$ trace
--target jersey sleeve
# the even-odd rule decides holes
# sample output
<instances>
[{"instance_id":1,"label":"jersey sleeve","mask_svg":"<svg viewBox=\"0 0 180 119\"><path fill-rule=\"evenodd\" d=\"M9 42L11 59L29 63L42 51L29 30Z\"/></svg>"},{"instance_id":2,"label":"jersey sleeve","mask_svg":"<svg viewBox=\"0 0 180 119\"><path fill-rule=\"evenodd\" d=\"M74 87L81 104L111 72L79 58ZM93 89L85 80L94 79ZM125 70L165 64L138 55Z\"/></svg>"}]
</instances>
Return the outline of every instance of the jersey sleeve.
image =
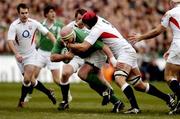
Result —
<instances>
[{"instance_id":1,"label":"jersey sleeve","mask_svg":"<svg viewBox=\"0 0 180 119\"><path fill-rule=\"evenodd\" d=\"M161 21L161 25L162 25L167 28L169 25L169 20L171 16L169 12L166 12L164 16L162 17Z\"/></svg>"},{"instance_id":2,"label":"jersey sleeve","mask_svg":"<svg viewBox=\"0 0 180 119\"><path fill-rule=\"evenodd\" d=\"M101 51L102 47L103 49L104 43L98 40L97 40L93 46L92 47L98 50L100 49Z\"/></svg>"},{"instance_id":3,"label":"jersey sleeve","mask_svg":"<svg viewBox=\"0 0 180 119\"><path fill-rule=\"evenodd\" d=\"M49 32L47 28L46 28L40 23L36 21L35 22L37 26L38 31L42 33L44 35L45 35Z\"/></svg>"},{"instance_id":4,"label":"jersey sleeve","mask_svg":"<svg viewBox=\"0 0 180 119\"><path fill-rule=\"evenodd\" d=\"M64 47L62 44L60 37L59 39L57 39L51 51L52 54L60 54L62 50Z\"/></svg>"},{"instance_id":5,"label":"jersey sleeve","mask_svg":"<svg viewBox=\"0 0 180 119\"><path fill-rule=\"evenodd\" d=\"M16 29L14 25L12 23L9 28L7 36L7 40L15 40L16 34Z\"/></svg>"},{"instance_id":6,"label":"jersey sleeve","mask_svg":"<svg viewBox=\"0 0 180 119\"><path fill-rule=\"evenodd\" d=\"M89 34L85 39L85 41L89 42L92 46L94 43L95 43L102 33L103 32L99 30L101 29L96 28L92 28L92 29Z\"/></svg>"}]
</instances>

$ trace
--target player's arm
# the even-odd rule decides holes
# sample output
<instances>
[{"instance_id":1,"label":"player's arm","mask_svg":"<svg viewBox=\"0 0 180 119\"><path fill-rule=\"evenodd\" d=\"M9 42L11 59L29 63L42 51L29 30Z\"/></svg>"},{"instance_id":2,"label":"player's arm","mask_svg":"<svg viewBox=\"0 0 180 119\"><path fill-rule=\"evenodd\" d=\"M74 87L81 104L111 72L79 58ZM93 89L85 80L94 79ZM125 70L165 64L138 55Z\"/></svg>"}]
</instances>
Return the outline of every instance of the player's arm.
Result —
<instances>
[{"instance_id":1,"label":"player's arm","mask_svg":"<svg viewBox=\"0 0 180 119\"><path fill-rule=\"evenodd\" d=\"M68 43L68 48L73 49L71 50L76 50L76 52L86 52L91 46L91 44L89 42L85 41L82 43L77 43L71 44L73 43L69 44Z\"/></svg>"},{"instance_id":2,"label":"player's arm","mask_svg":"<svg viewBox=\"0 0 180 119\"><path fill-rule=\"evenodd\" d=\"M37 29L44 35L46 35L54 44L56 41L56 39L54 35L49 31L48 30L47 28L46 28L40 23L36 21L35 22L37 25Z\"/></svg>"},{"instance_id":3,"label":"player's arm","mask_svg":"<svg viewBox=\"0 0 180 119\"><path fill-rule=\"evenodd\" d=\"M68 59L68 61L72 60L72 59L74 56L74 54L70 52L68 52L64 54L52 53L50 59L51 57L51 61L54 62L67 61Z\"/></svg>"},{"instance_id":4,"label":"player's arm","mask_svg":"<svg viewBox=\"0 0 180 119\"><path fill-rule=\"evenodd\" d=\"M54 43L56 42L56 38L55 37L51 32L47 32L47 34L46 34L49 39Z\"/></svg>"},{"instance_id":5,"label":"player's arm","mask_svg":"<svg viewBox=\"0 0 180 119\"><path fill-rule=\"evenodd\" d=\"M14 25L10 25L8 32L8 34L7 38L8 44L10 48L14 54L17 60L17 61L21 63L23 59L23 58L18 52L14 44L15 39L16 35L15 25L14 27Z\"/></svg>"},{"instance_id":6,"label":"player's arm","mask_svg":"<svg viewBox=\"0 0 180 119\"><path fill-rule=\"evenodd\" d=\"M114 56L110 48L102 42L98 40L97 40L93 46L92 45L93 49L102 49L104 53L105 53L109 60L111 64L115 67L117 62L117 61Z\"/></svg>"},{"instance_id":7,"label":"player's arm","mask_svg":"<svg viewBox=\"0 0 180 119\"><path fill-rule=\"evenodd\" d=\"M67 49L63 44L61 40L62 39L58 39L54 45L52 50L51 53L51 57L50 58L52 62L57 62L67 60L71 60L73 56L73 55L70 51L69 54Z\"/></svg>"},{"instance_id":8,"label":"player's arm","mask_svg":"<svg viewBox=\"0 0 180 119\"><path fill-rule=\"evenodd\" d=\"M142 40L145 40L150 39L157 36L166 30L166 26L165 28L164 26L160 24L161 25L159 25L154 29L153 29L150 31L144 34L134 34L129 36L128 40L133 44Z\"/></svg>"},{"instance_id":9,"label":"player's arm","mask_svg":"<svg viewBox=\"0 0 180 119\"><path fill-rule=\"evenodd\" d=\"M144 38L144 40L153 38L157 36L166 30L166 28L162 25L161 24L159 25L154 29L146 33L139 36L139 41L143 40Z\"/></svg>"},{"instance_id":10,"label":"player's arm","mask_svg":"<svg viewBox=\"0 0 180 119\"><path fill-rule=\"evenodd\" d=\"M94 28L94 29L90 31L89 35L86 37L82 43L71 44L70 43L68 47L72 49L73 50L75 50L81 52L85 52L93 45L94 45L97 40L100 36L100 35L102 32L98 29Z\"/></svg>"}]
</instances>

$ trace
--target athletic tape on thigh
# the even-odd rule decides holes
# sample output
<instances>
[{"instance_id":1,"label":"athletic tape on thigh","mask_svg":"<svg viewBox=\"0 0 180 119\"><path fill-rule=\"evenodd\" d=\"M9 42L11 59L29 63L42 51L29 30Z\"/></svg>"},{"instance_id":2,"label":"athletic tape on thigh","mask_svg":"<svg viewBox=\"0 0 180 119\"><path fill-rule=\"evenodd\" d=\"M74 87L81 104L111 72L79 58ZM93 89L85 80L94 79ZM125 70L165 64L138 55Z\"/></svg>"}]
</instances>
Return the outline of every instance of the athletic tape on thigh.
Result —
<instances>
[{"instance_id":1,"label":"athletic tape on thigh","mask_svg":"<svg viewBox=\"0 0 180 119\"><path fill-rule=\"evenodd\" d=\"M134 85L138 84L139 81L141 81L141 76L137 76L135 77L134 77L128 80L129 84Z\"/></svg>"},{"instance_id":2,"label":"athletic tape on thigh","mask_svg":"<svg viewBox=\"0 0 180 119\"><path fill-rule=\"evenodd\" d=\"M121 70L117 70L119 71L115 71L114 74L115 77L119 76L123 76L127 78L129 74L125 71Z\"/></svg>"}]
</instances>

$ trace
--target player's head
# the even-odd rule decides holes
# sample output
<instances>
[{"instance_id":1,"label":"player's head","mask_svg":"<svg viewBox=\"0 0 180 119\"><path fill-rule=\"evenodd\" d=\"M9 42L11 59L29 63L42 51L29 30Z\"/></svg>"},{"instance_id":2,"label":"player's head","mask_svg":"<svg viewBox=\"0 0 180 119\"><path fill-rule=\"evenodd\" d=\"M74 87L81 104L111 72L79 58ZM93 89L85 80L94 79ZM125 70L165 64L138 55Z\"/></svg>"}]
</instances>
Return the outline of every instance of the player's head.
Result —
<instances>
[{"instance_id":1,"label":"player's head","mask_svg":"<svg viewBox=\"0 0 180 119\"><path fill-rule=\"evenodd\" d=\"M97 13L95 13L92 11L87 11L82 17L82 21L88 29L91 29L97 22L98 18L96 14Z\"/></svg>"},{"instance_id":2,"label":"player's head","mask_svg":"<svg viewBox=\"0 0 180 119\"><path fill-rule=\"evenodd\" d=\"M54 20L56 16L55 7L51 5L47 5L47 7L46 5L43 11L44 13L44 17L46 17L48 19L53 21Z\"/></svg>"},{"instance_id":3,"label":"player's head","mask_svg":"<svg viewBox=\"0 0 180 119\"><path fill-rule=\"evenodd\" d=\"M77 9L75 13L75 20L78 27L79 28L81 29L84 28L84 24L81 22L82 17L87 11L87 10L80 8L81 9Z\"/></svg>"},{"instance_id":4,"label":"player's head","mask_svg":"<svg viewBox=\"0 0 180 119\"><path fill-rule=\"evenodd\" d=\"M170 5L172 8L176 6L176 4L180 3L180 0L171 0L170 3Z\"/></svg>"},{"instance_id":5,"label":"player's head","mask_svg":"<svg viewBox=\"0 0 180 119\"><path fill-rule=\"evenodd\" d=\"M62 28L60 32L61 37L63 41L67 44L68 43L73 43L74 41L75 36L76 37L74 30L70 27L66 26Z\"/></svg>"},{"instance_id":6,"label":"player's head","mask_svg":"<svg viewBox=\"0 0 180 119\"><path fill-rule=\"evenodd\" d=\"M28 20L29 14L29 7L24 3L20 3L17 7L17 12L18 10L19 17L22 22L26 22Z\"/></svg>"}]
</instances>

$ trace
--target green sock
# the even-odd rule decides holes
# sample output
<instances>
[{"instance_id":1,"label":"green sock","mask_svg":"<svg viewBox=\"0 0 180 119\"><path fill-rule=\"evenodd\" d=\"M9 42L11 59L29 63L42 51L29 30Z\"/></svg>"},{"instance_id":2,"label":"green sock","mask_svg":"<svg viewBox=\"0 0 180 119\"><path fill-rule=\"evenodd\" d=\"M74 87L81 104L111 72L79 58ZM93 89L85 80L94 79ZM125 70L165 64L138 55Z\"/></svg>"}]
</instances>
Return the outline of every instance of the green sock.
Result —
<instances>
[{"instance_id":1,"label":"green sock","mask_svg":"<svg viewBox=\"0 0 180 119\"><path fill-rule=\"evenodd\" d=\"M113 104L117 103L119 100L114 94L113 94L110 99L110 102Z\"/></svg>"},{"instance_id":2,"label":"green sock","mask_svg":"<svg viewBox=\"0 0 180 119\"><path fill-rule=\"evenodd\" d=\"M108 87L101 82L98 77L97 74L93 73L89 73L87 78L86 81L92 89L96 91L98 94L102 96L102 94Z\"/></svg>"}]
</instances>

